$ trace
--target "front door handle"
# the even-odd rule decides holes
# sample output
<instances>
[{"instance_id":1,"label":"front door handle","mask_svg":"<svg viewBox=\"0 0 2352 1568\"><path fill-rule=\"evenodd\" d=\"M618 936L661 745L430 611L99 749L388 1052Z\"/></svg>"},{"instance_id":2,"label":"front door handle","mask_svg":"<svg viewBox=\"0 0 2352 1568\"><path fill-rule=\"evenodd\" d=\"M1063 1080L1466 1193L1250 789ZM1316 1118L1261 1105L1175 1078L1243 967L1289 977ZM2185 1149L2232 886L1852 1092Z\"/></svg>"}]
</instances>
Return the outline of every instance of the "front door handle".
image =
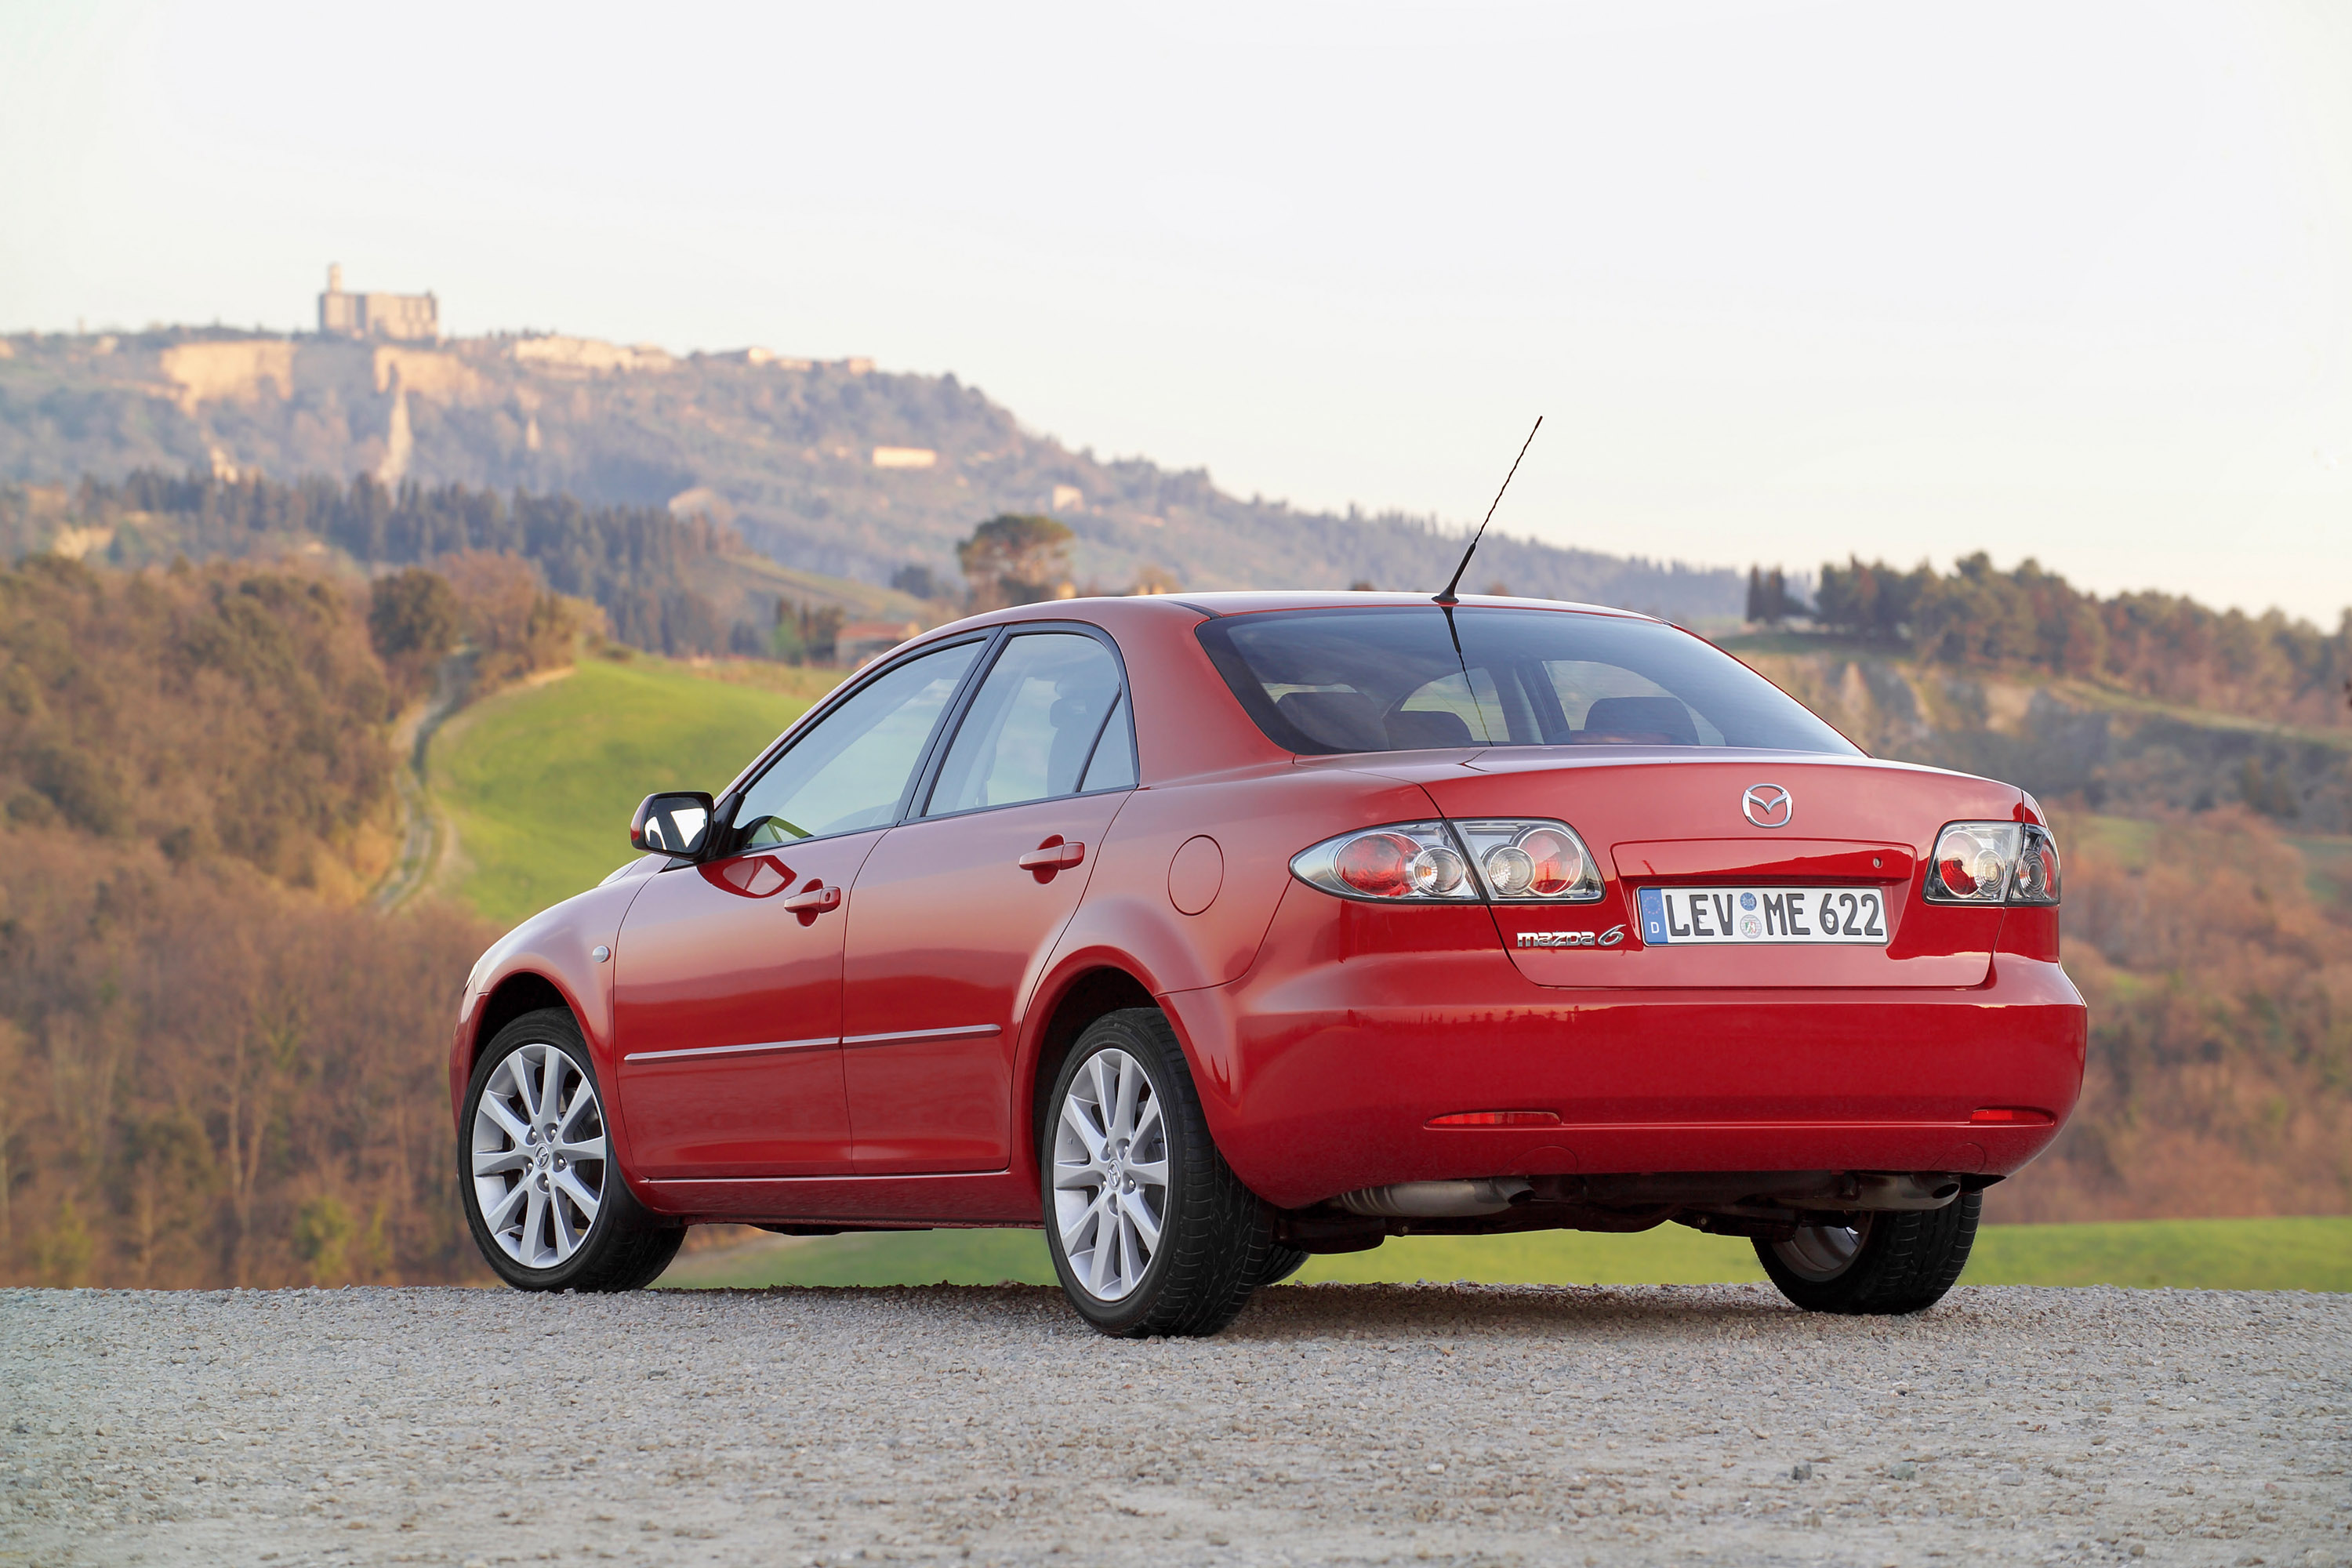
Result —
<instances>
[{"instance_id":1,"label":"front door handle","mask_svg":"<svg viewBox=\"0 0 2352 1568\"><path fill-rule=\"evenodd\" d=\"M837 908L842 900L842 889L836 886L825 886L813 883L809 888L786 899L782 906L786 910L805 916L812 916Z\"/></svg>"},{"instance_id":2,"label":"front door handle","mask_svg":"<svg viewBox=\"0 0 2352 1568\"><path fill-rule=\"evenodd\" d=\"M1047 839L1037 848L1021 855L1018 861L1019 867L1045 877L1061 869L1075 868L1084 862L1087 847L1080 841L1065 842L1058 835Z\"/></svg>"}]
</instances>

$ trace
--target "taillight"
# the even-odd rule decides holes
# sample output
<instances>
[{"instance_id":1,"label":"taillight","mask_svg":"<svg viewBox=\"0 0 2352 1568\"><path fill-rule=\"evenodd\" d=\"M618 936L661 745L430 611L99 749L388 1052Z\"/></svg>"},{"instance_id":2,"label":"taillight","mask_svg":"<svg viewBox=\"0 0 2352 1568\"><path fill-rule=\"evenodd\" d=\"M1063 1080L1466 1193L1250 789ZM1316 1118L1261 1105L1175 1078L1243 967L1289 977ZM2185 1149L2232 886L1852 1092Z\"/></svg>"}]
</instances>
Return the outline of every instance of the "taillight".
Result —
<instances>
[{"instance_id":1,"label":"taillight","mask_svg":"<svg viewBox=\"0 0 2352 1568\"><path fill-rule=\"evenodd\" d=\"M2009 900L2016 904L2055 905L2060 901L2061 871L2058 854L2053 836L2040 826L2025 825L2024 837Z\"/></svg>"},{"instance_id":2,"label":"taillight","mask_svg":"<svg viewBox=\"0 0 2352 1568\"><path fill-rule=\"evenodd\" d=\"M1601 876L1591 856L1572 828L1555 821L1513 819L1458 823L1429 822L1387 826L1358 831L1315 845L1294 858L1290 868L1304 882L1343 897L1385 901L1586 901L1601 896Z\"/></svg>"},{"instance_id":3,"label":"taillight","mask_svg":"<svg viewBox=\"0 0 2352 1568\"><path fill-rule=\"evenodd\" d=\"M1924 890L1929 901L1970 904L2056 905L2060 900L2060 862L2053 837L2039 825L2007 822L1960 822L1945 825L1937 836Z\"/></svg>"},{"instance_id":4,"label":"taillight","mask_svg":"<svg viewBox=\"0 0 2352 1568\"><path fill-rule=\"evenodd\" d=\"M1381 826L1324 841L1293 858L1292 871L1309 884L1344 897L1378 900L1475 901L1479 896L1451 835L1441 821Z\"/></svg>"},{"instance_id":5,"label":"taillight","mask_svg":"<svg viewBox=\"0 0 2352 1568\"><path fill-rule=\"evenodd\" d=\"M1510 902L1544 901L1582 902L1599 899L1603 891L1598 866L1576 832L1563 822L1542 820L1505 819L1467 821L1455 824L1491 899Z\"/></svg>"}]
</instances>

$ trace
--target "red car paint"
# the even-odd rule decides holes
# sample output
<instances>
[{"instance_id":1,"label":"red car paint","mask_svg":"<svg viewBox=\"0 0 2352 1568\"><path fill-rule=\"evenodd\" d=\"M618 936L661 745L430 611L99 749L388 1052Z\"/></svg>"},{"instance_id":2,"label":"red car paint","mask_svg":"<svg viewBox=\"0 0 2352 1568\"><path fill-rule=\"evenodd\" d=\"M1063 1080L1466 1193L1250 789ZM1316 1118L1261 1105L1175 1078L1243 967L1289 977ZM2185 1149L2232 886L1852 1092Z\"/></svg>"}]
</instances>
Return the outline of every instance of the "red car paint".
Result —
<instances>
[{"instance_id":1,"label":"red car paint","mask_svg":"<svg viewBox=\"0 0 2352 1568\"><path fill-rule=\"evenodd\" d=\"M578 1017L602 1083L618 1163L647 1207L682 1219L888 1226L1037 1224L1037 1080L1088 1019L1112 1007L1157 1004L1176 1027L1225 1159L1271 1205L1297 1209L1359 1187L1450 1176L1797 1170L2015 1172L2053 1142L2074 1105L2084 1071L2084 1006L2058 964L2058 910L1930 905L1921 894L1937 827L1951 819L2042 820L2032 799L2010 784L1861 757L1644 746L1489 746L1307 757L1277 747L1250 719L1194 636L1205 619L1306 608L1427 605L1398 595L1241 595L1058 602L990 614L926 636L894 658L1001 626L1055 622L1106 633L1123 662L1139 787L898 823L695 865L649 855L503 938L469 977L450 1056L454 1107L479 1049L509 1017L560 1002ZM1570 822L1602 865L1604 896L1585 906L1382 905L1347 901L1296 879L1290 858L1333 835L1384 823L1509 816ZM1633 905L1640 886L1791 882L1880 889L1892 926L1887 948L1644 947ZM1740 792L1763 779L1791 791L1799 816L1780 831L1743 820ZM1520 947L1521 933L1592 932L1594 945ZM1439 1119L1503 1110L1538 1113L1433 1126Z\"/></svg>"}]
</instances>

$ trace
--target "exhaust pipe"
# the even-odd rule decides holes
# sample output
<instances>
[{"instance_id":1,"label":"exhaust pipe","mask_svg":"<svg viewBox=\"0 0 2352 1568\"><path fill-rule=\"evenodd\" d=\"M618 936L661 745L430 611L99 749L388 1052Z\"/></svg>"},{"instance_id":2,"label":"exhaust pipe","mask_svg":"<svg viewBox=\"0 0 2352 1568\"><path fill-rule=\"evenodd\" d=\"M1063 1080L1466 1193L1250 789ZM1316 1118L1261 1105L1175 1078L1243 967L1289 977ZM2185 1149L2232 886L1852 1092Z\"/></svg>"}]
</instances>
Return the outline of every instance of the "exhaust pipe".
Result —
<instances>
[{"instance_id":1,"label":"exhaust pipe","mask_svg":"<svg viewBox=\"0 0 2352 1568\"><path fill-rule=\"evenodd\" d=\"M1348 1192L1334 1200L1338 1205L1355 1215L1383 1218L1451 1218L1485 1216L1507 1211L1517 1197L1530 1191L1530 1184L1525 1177L1505 1177L1409 1182Z\"/></svg>"},{"instance_id":2,"label":"exhaust pipe","mask_svg":"<svg viewBox=\"0 0 2352 1568\"><path fill-rule=\"evenodd\" d=\"M1850 1206L1859 1210L1895 1211L1935 1210L1947 1206L1960 1195L1963 1184L1959 1176L1947 1173L1857 1173L1846 1178L1851 1186Z\"/></svg>"}]
</instances>

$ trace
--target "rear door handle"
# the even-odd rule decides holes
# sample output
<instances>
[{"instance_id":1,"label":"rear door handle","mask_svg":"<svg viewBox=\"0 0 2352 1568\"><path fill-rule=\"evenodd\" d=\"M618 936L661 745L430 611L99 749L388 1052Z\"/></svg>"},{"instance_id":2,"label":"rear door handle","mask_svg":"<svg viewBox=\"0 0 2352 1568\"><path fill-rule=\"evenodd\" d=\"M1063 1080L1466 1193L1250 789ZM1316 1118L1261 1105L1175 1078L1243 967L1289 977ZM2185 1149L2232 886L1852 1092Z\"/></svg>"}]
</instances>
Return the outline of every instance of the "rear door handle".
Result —
<instances>
[{"instance_id":1,"label":"rear door handle","mask_svg":"<svg viewBox=\"0 0 2352 1568\"><path fill-rule=\"evenodd\" d=\"M782 906L788 911L810 915L827 911L838 907L842 900L842 889L836 886L814 886L785 900Z\"/></svg>"},{"instance_id":2,"label":"rear door handle","mask_svg":"<svg viewBox=\"0 0 2352 1568\"><path fill-rule=\"evenodd\" d=\"M1063 842L1057 836L1033 850L1023 854L1018 860L1019 867L1025 870L1048 872L1076 867L1084 862L1087 847L1080 841Z\"/></svg>"}]
</instances>

